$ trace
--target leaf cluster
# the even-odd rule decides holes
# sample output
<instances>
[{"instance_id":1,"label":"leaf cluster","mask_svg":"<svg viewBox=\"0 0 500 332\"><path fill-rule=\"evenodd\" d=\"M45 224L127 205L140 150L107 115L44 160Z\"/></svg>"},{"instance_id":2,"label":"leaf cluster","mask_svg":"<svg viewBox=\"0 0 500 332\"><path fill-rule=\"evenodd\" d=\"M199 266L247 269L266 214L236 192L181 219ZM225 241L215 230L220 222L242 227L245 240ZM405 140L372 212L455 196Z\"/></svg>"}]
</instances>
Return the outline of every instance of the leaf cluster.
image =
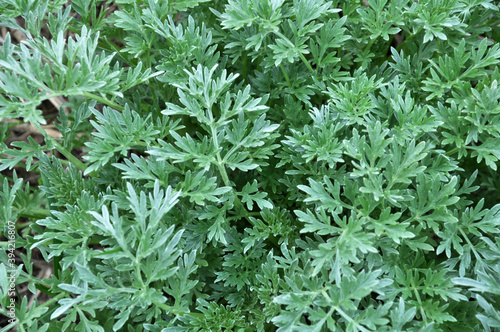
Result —
<instances>
[{"instance_id":1,"label":"leaf cluster","mask_svg":"<svg viewBox=\"0 0 500 332\"><path fill-rule=\"evenodd\" d=\"M18 331L490 331L500 328L500 211L497 170L500 159L500 63L499 6L493 0L278 0L76 1L0 0L0 25L26 37L19 42L8 32L0 47L0 120L7 120L0 129L0 232L4 249L0 254L0 314L7 315L9 302L8 238L11 221L16 223L16 283L28 286L16 303L16 318L0 331L16 327ZM6 143L14 121L31 123L45 139ZM68 101L53 118L41 111L43 101L60 96ZM53 272L49 278L40 279L32 256L40 255ZM17 174L20 167L39 176L38 183L31 185ZM46 123L54 123L62 138L52 138L44 129ZM28 300L41 291L50 299L43 303ZM83 158L73 153L83 148Z\"/></svg>"}]
</instances>

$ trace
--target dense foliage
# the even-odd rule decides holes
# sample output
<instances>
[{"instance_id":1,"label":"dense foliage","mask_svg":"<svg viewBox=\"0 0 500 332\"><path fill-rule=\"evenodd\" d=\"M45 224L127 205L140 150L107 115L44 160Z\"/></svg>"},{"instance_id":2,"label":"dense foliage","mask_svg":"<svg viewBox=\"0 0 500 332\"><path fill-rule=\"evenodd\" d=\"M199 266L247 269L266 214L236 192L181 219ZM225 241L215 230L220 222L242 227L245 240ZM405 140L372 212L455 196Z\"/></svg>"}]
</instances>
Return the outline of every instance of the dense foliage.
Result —
<instances>
[{"instance_id":1,"label":"dense foliage","mask_svg":"<svg viewBox=\"0 0 500 332\"><path fill-rule=\"evenodd\" d=\"M9 221L17 221L17 283L49 296L46 302L17 298L16 320L1 331L17 326L18 331L342 331L492 331L500 328L500 181L497 174L500 156L500 21L498 2L491 0L218 0L126 0L108 1L86 0L0 0L0 25L26 36L20 44L7 33L0 50L0 118L28 122L46 137L42 143L30 139L1 145L0 221L2 234L7 235ZM46 99L62 96L68 99L56 119L46 117L41 106ZM0 313L5 314L9 303L7 265L0 265ZM32 256L39 252L53 268L50 278L41 278L34 271ZM19 167L39 175L38 185L30 184L11 171ZM0 137L5 143L14 122L2 122ZM55 123L61 139L47 133L45 123ZM8 251L1 250L1 261L9 261ZM83 160L74 153L83 148Z\"/></svg>"}]
</instances>

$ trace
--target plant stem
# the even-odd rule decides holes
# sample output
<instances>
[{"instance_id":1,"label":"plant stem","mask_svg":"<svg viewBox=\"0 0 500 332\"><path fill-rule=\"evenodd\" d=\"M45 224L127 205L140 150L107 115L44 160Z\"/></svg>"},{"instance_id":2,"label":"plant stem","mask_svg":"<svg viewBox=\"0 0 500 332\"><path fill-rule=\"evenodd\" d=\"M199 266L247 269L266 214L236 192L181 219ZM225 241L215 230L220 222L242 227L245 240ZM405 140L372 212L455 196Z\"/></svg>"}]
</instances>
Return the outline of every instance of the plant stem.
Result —
<instances>
[{"instance_id":1,"label":"plant stem","mask_svg":"<svg viewBox=\"0 0 500 332\"><path fill-rule=\"evenodd\" d=\"M261 215L261 213L259 212L249 212L244 216L248 221L248 217L260 217ZM243 216L238 215L234 215L236 216L232 216L225 219L228 221L237 220L241 218ZM240 202L242 205L241 201Z\"/></svg>"},{"instance_id":2,"label":"plant stem","mask_svg":"<svg viewBox=\"0 0 500 332\"><path fill-rule=\"evenodd\" d=\"M474 246L470 240L461 227L458 228L461 234L466 241L470 247L474 254L474 255L478 261L482 261L482 259L478 252L476 250Z\"/></svg>"},{"instance_id":3,"label":"plant stem","mask_svg":"<svg viewBox=\"0 0 500 332\"><path fill-rule=\"evenodd\" d=\"M97 256L102 255L113 253L119 252L123 249L119 247L119 248L112 249L110 250L104 251L90 255L90 258L93 258ZM89 244L93 244L91 241Z\"/></svg>"},{"instance_id":4,"label":"plant stem","mask_svg":"<svg viewBox=\"0 0 500 332\"><path fill-rule=\"evenodd\" d=\"M62 253L61 255L55 256L53 258L53 270L54 274L56 277L60 277L61 271L61 269L60 262ZM41 172L42 182L44 186L49 187L50 187L50 184L47 177L44 172ZM52 207L53 200L50 196L46 196L49 209L51 205ZM62 242L58 239L54 238L53 241L54 244L58 244Z\"/></svg>"},{"instance_id":5,"label":"plant stem","mask_svg":"<svg viewBox=\"0 0 500 332\"><path fill-rule=\"evenodd\" d=\"M221 157L219 149L219 145L215 125L212 125L211 130L211 132L214 144L216 151L217 166L222 177L223 182L225 186L227 186L231 187L227 173L226 168L225 170L224 164Z\"/></svg>"},{"instance_id":6,"label":"plant stem","mask_svg":"<svg viewBox=\"0 0 500 332\"><path fill-rule=\"evenodd\" d=\"M47 301L37 306L36 309L37 310L44 307L52 305L55 302L59 299L65 297L63 296L67 296L68 294L67 292L63 292L53 297Z\"/></svg>"},{"instance_id":7,"label":"plant stem","mask_svg":"<svg viewBox=\"0 0 500 332\"><path fill-rule=\"evenodd\" d=\"M388 46L386 53L387 54L389 54L392 43L395 37L395 35L391 35L389 39Z\"/></svg>"},{"instance_id":8,"label":"plant stem","mask_svg":"<svg viewBox=\"0 0 500 332\"><path fill-rule=\"evenodd\" d=\"M245 82L246 85L247 83L247 54L245 51L245 53L242 60L242 76Z\"/></svg>"},{"instance_id":9,"label":"plant stem","mask_svg":"<svg viewBox=\"0 0 500 332\"><path fill-rule=\"evenodd\" d=\"M355 326L359 331L368 332L370 331L361 325L355 321L348 315L338 306L333 306L332 309L334 309L347 321Z\"/></svg>"},{"instance_id":10,"label":"plant stem","mask_svg":"<svg viewBox=\"0 0 500 332\"><path fill-rule=\"evenodd\" d=\"M301 52L298 52L298 54L301 59L304 63L311 73L315 73L314 69L311 66L305 57ZM275 34L289 44L294 50L296 49L294 44L285 36L280 32L278 31L274 31Z\"/></svg>"},{"instance_id":11,"label":"plant stem","mask_svg":"<svg viewBox=\"0 0 500 332\"><path fill-rule=\"evenodd\" d=\"M31 222L25 222L23 223L17 223L15 224L16 230L20 230L24 228L28 227L33 223Z\"/></svg>"},{"instance_id":12,"label":"plant stem","mask_svg":"<svg viewBox=\"0 0 500 332\"><path fill-rule=\"evenodd\" d=\"M224 160L222 160L219 149L219 144L217 136L217 132L214 121L213 117L210 112L211 132L213 140L214 145L216 150L217 168L218 168L222 178L224 185L230 187L234 190L231 185L224 164ZM235 191L235 204L244 211L246 210L244 206L238 197ZM249 220L248 212L245 216L246 219Z\"/></svg>"},{"instance_id":13,"label":"plant stem","mask_svg":"<svg viewBox=\"0 0 500 332\"><path fill-rule=\"evenodd\" d=\"M288 86L289 86L290 89L292 89L291 83L288 75L282 63L280 63L280 69L281 69L283 73Z\"/></svg>"},{"instance_id":14,"label":"plant stem","mask_svg":"<svg viewBox=\"0 0 500 332\"><path fill-rule=\"evenodd\" d=\"M410 35L410 36L403 41L397 48L398 53L403 47L406 44L418 35L422 29L422 27L419 27L415 33Z\"/></svg>"},{"instance_id":15,"label":"plant stem","mask_svg":"<svg viewBox=\"0 0 500 332\"><path fill-rule=\"evenodd\" d=\"M451 150L445 153L446 156L449 156L455 153L460 150L460 147L456 147ZM463 148L471 150L472 148L468 146L464 146Z\"/></svg>"},{"instance_id":16,"label":"plant stem","mask_svg":"<svg viewBox=\"0 0 500 332\"><path fill-rule=\"evenodd\" d=\"M22 121L14 121L16 122L11 122L1 123L3 124L7 124L7 129L9 129L16 126L25 123Z\"/></svg>"},{"instance_id":17,"label":"plant stem","mask_svg":"<svg viewBox=\"0 0 500 332\"><path fill-rule=\"evenodd\" d=\"M314 70L310 64L302 53L299 53L299 56L305 64L307 68L308 68L311 73L314 73Z\"/></svg>"},{"instance_id":18,"label":"plant stem","mask_svg":"<svg viewBox=\"0 0 500 332\"><path fill-rule=\"evenodd\" d=\"M45 139L50 141L62 155L63 155L77 168L83 171L85 171L87 167L77 158L71 154L71 152L66 149L61 145L54 139L37 123L33 123L34 126L44 135Z\"/></svg>"},{"instance_id":19,"label":"plant stem","mask_svg":"<svg viewBox=\"0 0 500 332\"><path fill-rule=\"evenodd\" d=\"M206 316L200 313L195 313L185 312L174 309L173 308L173 307L163 303L161 303L157 301L153 301L154 304L158 307L164 310L177 316L183 316L187 315L198 318L202 319L206 318L204 317Z\"/></svg>"},{"instance_id":20,"label":"plant stem","mask_svg":"<svg viewBox=\"0 0 500 332\"><path fill-rule=\"evenodd\" d=\"M416 298L419 305L420 312L425 323L427 323L427 319L424 308L423 307L422 301L417 287L415 283L415 281L413 277L413 274L411 274L412 278L411 279L411 288L414 292ZM408 272L408 271L405 266L404 269L407 274Z\"/></svg>"},{"instance_id":21,"label":"plant stem","mask_svg":"<svg viewBox=\"0 0 500 332\"><path fill-rule=\"evenodd\" d=\"M105 104L117 110L122 111L124 110L124 107L108 99L92 93L88 92L82 92L82 95L88 98L93 99L103 104Z\"/></svg>"},{"instance_id":22,"label":"plant stem","mask_svg":"<svg viewBox=\"0 0 500 332\"><path fill-rule=\"evenodd\" d=\"M449 156L453 154L459 150L459 147L456 147L451 150L445 153L446 156Z\"/></svg>"},{"instance_id":23,"label":"plant stem","mask_svg":"<svg viewBox=\"0 0 500 332\"><path fill-rule=\"evenodd\" d=\"M53 142L57 150L62 154L77 168L83 171L85 171L87 167L80 160L74 156L67 150L57 142L54 139Z\"/></svg>"}]
</instances>

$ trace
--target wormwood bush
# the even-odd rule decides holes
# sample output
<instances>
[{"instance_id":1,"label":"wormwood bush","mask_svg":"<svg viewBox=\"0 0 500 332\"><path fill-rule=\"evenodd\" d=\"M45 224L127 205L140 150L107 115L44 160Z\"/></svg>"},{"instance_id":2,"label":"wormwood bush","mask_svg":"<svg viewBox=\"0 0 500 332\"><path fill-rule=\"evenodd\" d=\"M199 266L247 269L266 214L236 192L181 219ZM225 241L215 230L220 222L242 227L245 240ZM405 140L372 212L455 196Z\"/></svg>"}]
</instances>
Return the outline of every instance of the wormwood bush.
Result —
<instances>
[{"instance_id":1,"label":"wormwood bush","mask_svg":"<svg viewBox=\"0 0 500 332\"><path fill-rule=\"evenodd\" d=\"M8 33L0 49L0 118L29 122L46 136L43 144L31 139L1 146L0 171L21 166L40 175L39 186L30 185L13 172L1 176L1 219L3 235L8 233L8 221L25 220L18 224L16 282L49 296L49 301L28 303L29 295L18 299L15 319L1 331L17 326L18 331L491 331L500 329L500 182L497 172L500 156L500 20L498 3L491 0L286 0L170 1L140 0L94 1L0 0L0 25L22 32L27 39L16 44ZM1 313L7 315L9 254L13 251L1 251L0 281ZM55 121L42 113L41 102L60 95L69 100ZM38 279L31 256L38 251L53 268L51 278ZM54 121L63 138L53 139L41 125ZM0 134L4 142L13 127L4 121ZM82 161L71 152L82 147L85 153Z\"/></svg>"}]
</instances>

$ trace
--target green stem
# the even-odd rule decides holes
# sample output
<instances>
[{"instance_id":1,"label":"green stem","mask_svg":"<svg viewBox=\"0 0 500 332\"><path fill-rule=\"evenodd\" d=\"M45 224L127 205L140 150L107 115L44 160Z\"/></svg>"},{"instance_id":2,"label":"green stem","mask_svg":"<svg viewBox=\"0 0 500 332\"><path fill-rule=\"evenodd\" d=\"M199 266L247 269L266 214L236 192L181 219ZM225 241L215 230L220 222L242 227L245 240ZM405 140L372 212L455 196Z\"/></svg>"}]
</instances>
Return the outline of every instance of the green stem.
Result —
<instances>
[{"instance_id":1,"label":"green stem","mask_svg":"<svg viewBox=\"0 0 500 332\"><path fill-rule=\"evenodd\" d=\"M25 123L22 121L18 121L14 122L7 122L2 124L7 124L7 129L9 129L16 126Z\"/></svg>"},{"instance_id":2,"label":"green stem","mask_svg":"<svg viewBox=\"0 0 500 332\"><path fill-rule=\"evenodd\" d=\"M140 260L136 258L134 261L135 267L135 273L138 280L143 288L147 287L142 277L140 262Z\"/></svg>"},{"instance_id":3,"label":"green stem","mask_svg":"<svg viewBox=\"0 0 500 332\"><path fill-rule=\"evenodd\" d=\"M124 110L124 107L108 99L92 93L88 92L82 92L82 95L88 98L93 99L103 104L105 104L117 110L122 111Z\"/></svg>"},{"instance_id":4,"label":"green stem","mask_svg":"<svg viewBox=\"0 0 500 332\"><path fill-rule=\"evenodd\" d=\"M361 325L355 321L348 315L339 307L337 306L333 306L332 309L334 309L347 321L355 326L359 331L368 332L370 331Z\"/></svg>"},{"instance_id":5,"label":"green stem","mask_svg":"<svg viewBox=\"0 0 500 332\"><path fill-rule=\"evenodd\" d=\"M390 36L387 49L386 54L389 54L390 53L390 49L393 41L395 37L394 33L393 35Z\"/></svg>"},{"instance_id":6,"label":"green stem","mask_svg":"<svg viewBox=\"0 0 500 332\"><path fill-rule=\"evenodd\" d=\"M77 158L71 154L71 152L66 149L56 141L52 138L52 142L58 151L63 155L78 169L82 170L84 173L87 168L86 165Z\"/></svg>"},{"instance_id":7,"label":"green stem","mask_svg":"<svg viewBox=\"0 0 500 332\"><path fill-rule=\"evenodd\" d=\"M46 140L50 141L63 156L64 156L78 169L85 171L87 167L77 158L70 153L72 152L69 151L61 145L54 139L37 123L32 123L44 136Z\"/></svg>"},{"instance_id":8,"label":"green stem","mask_svg":"<svg viewBox=\"0 0 500 332\"><path fill-rule=\"evenodd\" d=\"M314 69L311 66L305 57L301 52L298 52L298 54L301 59L304 63L311 73L315 73ZM285 36L280 32L278 31L273 32L279 37L285 41L287 43L294 49L295 49L295 45Z\"/></svg>"},{"instance_id":9,"label":"green stem","mask_svg":"<svg viewBox=\"0 0 500 332\"><path fill-rule=\"evenodd\" d=\"M415 283L415 281L412 273L411 283L411 287L415 294L417 301L419 304L420 311L423 319L426 324L427 322L427 318L424 310L423 307L422 301L417 287ZM407 273L408 271L405 266L404 268L405 272Z\"/></svg>"},{"instance_id":10,"label":"green stem","mask_svg":"<svg viewBox=\"0 0 500 332\"><path fill-rule=\"evenodd\" d=\"M194 317L196 317L201 319L205 319L206 318L205 315L204 315L200 313L195 313L185 312L174 309L173 308L173 307L163 303L161 303L157 301L153 301L154 304L158 307L164 310L177 316L183 316L188 315Z\"/></svg>"},{"instance_id":11,"label":"green stem","mask_svg":"<svg viewBox=\"0 0 500 332\"><path fill-rule=\"evenodd\" d=\"M478 261L482 261L482 259L477 251L476 251L474 246L465 233L462 228L458 227L460 228L458 228L461 234L466 241L469 245L474 254L474 255Z\"/></svg>"},{"instance_id":12,"label":"green stem","mask_svg":"<svg viewBox=\"0 0 500 332\"><path fill-rule=\"evenodd\" d=\"M47 307L51 305L61 298L62 298L68 295L68 293L67 292L63 292L59 294L58 295L53 297L47 301L41 304L36 307L36 310L38 310L41 308Z\"/></svg>"},{"instance_id":13,"label":"green stem","mask_svg":"<svg viewBox=\"0 0 500 332\"><path fill-rule=\"evenodd\" d=\"M374 43L376 39L377 38L373 38L372 40L371 38L365 49L365 54L369 54L370 50ZM362 62L358 62L357 67L358 68L360 68L362 66L363 62L361 61Z\"/></svg>"},{"instance_id":14,"label":"green stem","mask_svg":"<svg viewBox=\"0 0 500 332\"><path fill-rule=\"evenodd\" d=\"M113 253L119 252L123 250L120 248L116 248L111 250L101 252L94 254L90 255L90 258L93 258L97 256L102 255ZM89 243L91 245L94 243L91 243L93 242Z\"/></svg>"},{"instance_id":15,"label":"green stem","mask_svg":"<svg viewBox=\"0 0 500 332\"><path fill-rule=\"evenodd\" d=\"M217 136L217 131L215 126L214 120L210 112L211 132L213 140L214 145L216 150L217 168L218 168L222 178L224 185L233 188L229 180L226 169L225 170L224 162L221 157L219 149L219 144ZM235 192L235 204L244 211L246 211L243 205ZM246 219L249 220L248 212L245 216Z\"/></svg>"},{"instance_id":16,"label":"green stem","mask_svg":"<svg viewBox=\"0 0 500 332\"><path fill-rule=\"evenodd\" d=\"M51 215L49 210L43 209L33 209L35 210L31 210L23 212L19 215L22 217L30 219L30 218L37 219L43 219L50 216Z\"/></svg>"},{"instance_id":17,"label":"green stem","mask_svg":"<svg viewBox=\"0 0 500 332\"><path fill-rule=\"evenodd\" d=\"M461 147L456 147L451 150L445 153L446 156L449 156L455 153L460 150ZM465 150L469 149L469 150L473 149L472 147L468 146L464 146L463 148L467 149Z\"/></svg>"},{"instance_id":18,"label":"green stem","mask_svg":"<svg viewBox=\"0 0 500 332\"><path fill-rule=\"evenodd\" d=\"M237 220L241 218L242 217L246 217L244 218L248 219L248 217L260 217L261 215L261 213L259 212L249 212L245 214L247 215L241 216L242 215L237 215L226 218L227 221ZM240 200L239 202L242 204Z\"/></svg>"},{"instance_id":19,"label":"green stem","mask_svg":"<svg viewBox=\"0 0 500 332\"><path fill-rule=\"evenodd\" d=\"M224 163L221 157L220 152L219 144L217 134L216 125L213 118L212 113L213 112L210 112L209 121L211 122L210 127L211 125L211 133L216 152L217 166L222 177L223 182L225 186L232 187L229 180L226 170L224 166Z\"/></svg>"},{"instance_id":20,"label":"green stem","mask_svg":"<svg viewBox=\"0 0 500 332\"><path fill-rule=\"evenodd\" d=\"M445 153L446 156L449 156L453 154L459 150L459 147L456 147L451 150Z\"/></svg>"},{"instance_id":21,"label":"green stem","mask_svg":"<svg viewBox=\"0 0 500 332\"><path fill-rule=\"evenodd\" d=\"M64 147L60 144L47 133L41 126L37 124L33 124L40 132L44 134L45 138L46 139L50 141L62 155L66 157L74 166L80 170L85 171L87 168L87 166L74 156Z\"/></svg>"},{"instance_id":22,"label":"green stem","mask_svg":"<svg viewBox=\"0 0 500 332\"><path fill-rule=\"evenodd\" d=\"M285 69L283 64L281 62L280 64L280 68L283 73L288 86L289 86L290 89L292 89L291 83L288 75Z\"/></svg>"},{"instance_id":23,"label":"green stem","mask_svg":"<svg viewBox=\"0 0 500 332\"><path fill-rule=\"evenodd\" d=\"M308 68L311 73L314 73L314 70L310 64L302 53L299 53L299 56L305 64L307 68Z\"/></svg>"},{"instance_id":24,"label":"green stem","mask_svg":"<svg viewBox=\"0 0 500 332\"><path fill-rule=\"evenodd\" d=\"M403 41L397 48L398 53L404 46L406 44L413 39L419 34L422 29L422 27L419 27L415 33L410 35L410 36Z\"/></svg>"},{"instance_id":25,"label":"green stem","mask_svg":"<svg viewBox=\"0 0 500 332\"><path fill-rule=\"evenodd\" d=\"M138 142L133 142L131 146L129 147L133 150L140 150L148 147L148 144L145 142L140 141Z\"/></svg>"},{"instance_id":26,"label":"green stem","mask_svg":"<svg viewBox=\"0 0 500 332\"><path fill-rule=\"evenodd\" d=\"M242 60L242 75L246 85L247 81L247 54L245 51L245 53Z\"/></svg>"},{"instance_id":27,"label":"green stem","mask_svg":"<svg viewBox=\"0 0 500 332\"><path fill-rule=\"evenodd\" d=\"M31 222L27 222L23 223L16 223L15 228L17 229L15 230L20 230L24 228L28 227L33 223Z\"/></svg>"},{"instance_id":28,"label":"green stem","mask_svg":"<svg viewBox=\"0 0 500 332\"><path fill-rule=\"evenodd\" d=\"M54 256L52 262L53 260L53 269L54 275L58 278L60 277L61 271L60 261L61 259L61 255L57 256ZM44 186L49 187L50 187L50 184L47 177L44 172L41 172L42 182ZM53 200L51 197L47 196L47 201L49 209L52 206ZM57 239L54 238L53 241L54 244L58 244L62 242L61 241Z\"/></svg>"}]
</instances>

